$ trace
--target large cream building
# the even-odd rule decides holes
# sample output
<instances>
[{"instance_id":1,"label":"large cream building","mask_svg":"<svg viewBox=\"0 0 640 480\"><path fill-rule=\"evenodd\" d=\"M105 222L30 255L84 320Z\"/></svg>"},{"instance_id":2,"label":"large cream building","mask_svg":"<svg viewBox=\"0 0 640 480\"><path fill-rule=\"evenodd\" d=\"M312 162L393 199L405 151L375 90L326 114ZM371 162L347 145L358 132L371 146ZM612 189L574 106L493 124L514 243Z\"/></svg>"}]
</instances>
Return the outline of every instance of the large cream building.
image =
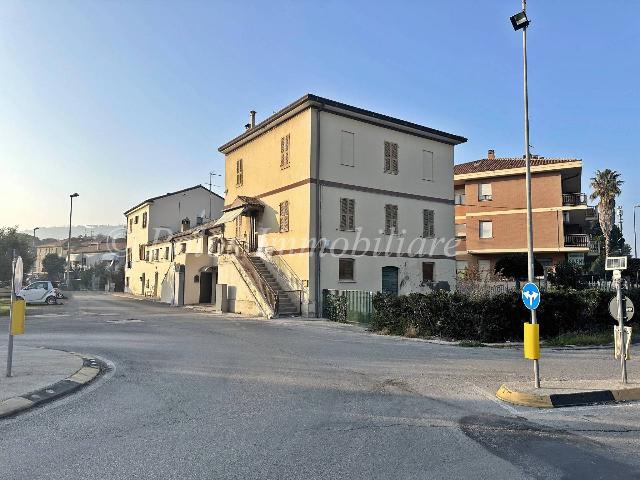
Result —
<instances>
[{"instance_id":1,"label":"large cream building","mask_svg":"<svg viewBox=\"0 0 640 480\"><path fill-rule=\"evenodd\" d=\"M298 301L298 290L302 297L302 313L310 315L319 314L323 289L342 289L406 293L429 290L435 286L452 287L455 280L454 192L453 181L454 146L467 140L462 137L310 94L304 96L258 124L253 111L245 132L218 148L225 155L226 187L224 214L215 224L224 227L224 247L217 259L218 281L231 286L251 280L254 285L242 285L229 293L230 301L247 309L251 302L271 304L271 314L277 314L272 297L286 298L287 308ZM236 251L230 254L229 243Z\"/></svg>"},{"instance_id":2,"label":"large cream building","mask_svg":"<svg viewBox=\"0 0 640 480\"><path fill-rule=\"evenodd\" d=\"M126 211L127 227L127 240L125 282L125 290L130 293L152 297L160 299L163 292L168 303L176 303L176 298L166 292L173 289L175 267L184 274L184 262L187 253L196 253L203 255L202 262L208 262L208 249L192 245L199 240L193 235L182 235L183 241L176 242L176 235L194 231L202 232L201 226L211 222L211 217L216 218L220 216L223 203L222 197L199 185L190 188L147 199ZM199 303L193 299L197 295L191 292L199 289L199 285L193 286L194 275L188 285L183 274L185 284L179 296L187 303Z\"/></svg>"}]
</instances>

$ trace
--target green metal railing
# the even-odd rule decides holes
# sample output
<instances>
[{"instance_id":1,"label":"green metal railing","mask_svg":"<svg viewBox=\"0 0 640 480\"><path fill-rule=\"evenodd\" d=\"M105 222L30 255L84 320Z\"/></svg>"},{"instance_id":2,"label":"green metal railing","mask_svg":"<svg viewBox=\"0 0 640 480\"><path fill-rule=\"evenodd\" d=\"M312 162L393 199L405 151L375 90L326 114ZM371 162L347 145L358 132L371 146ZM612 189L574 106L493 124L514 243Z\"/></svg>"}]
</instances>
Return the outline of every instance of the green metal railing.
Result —
<instances>
[{"instance_id":1,"label":"green metal railing","mask_svg":"<svg viewBox=\"0 0 640 480\"><path fill-rule=\"evenodd\" d=\"M339 295L347 298L347 321L354 323L369 323L373 314L373 300L374 292L354 290L345 290L323 289L323 317L328 319L328 314L326 310L326 298L328 294Z\"/></svg>"}]
</instances>

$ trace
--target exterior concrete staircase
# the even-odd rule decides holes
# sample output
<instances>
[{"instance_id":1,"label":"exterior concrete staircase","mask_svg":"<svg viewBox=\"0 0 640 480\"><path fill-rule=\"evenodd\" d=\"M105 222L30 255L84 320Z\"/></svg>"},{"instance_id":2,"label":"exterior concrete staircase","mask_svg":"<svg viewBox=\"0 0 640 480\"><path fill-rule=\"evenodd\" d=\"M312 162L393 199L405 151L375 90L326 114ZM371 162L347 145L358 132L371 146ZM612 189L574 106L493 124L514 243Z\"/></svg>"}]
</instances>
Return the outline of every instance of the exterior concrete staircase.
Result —
<instances>
[{"instance_id":1,"label":"exterior concrete staircase","mask_svg":"<svg viewBox=\"0 0 640 480\"><path fill-rule=\"evenodd\" d=\"M280 317L287 316L300 316L300 301L298 296L293 301L292 299L295 295L299 295L298 291L293 292L289 292L285 290L271 272L263 259L258 256L252 255L248 257L256 270L267 283L272 290L277 293L278 303L277 313Z\"/></svg>"}]
</instances>

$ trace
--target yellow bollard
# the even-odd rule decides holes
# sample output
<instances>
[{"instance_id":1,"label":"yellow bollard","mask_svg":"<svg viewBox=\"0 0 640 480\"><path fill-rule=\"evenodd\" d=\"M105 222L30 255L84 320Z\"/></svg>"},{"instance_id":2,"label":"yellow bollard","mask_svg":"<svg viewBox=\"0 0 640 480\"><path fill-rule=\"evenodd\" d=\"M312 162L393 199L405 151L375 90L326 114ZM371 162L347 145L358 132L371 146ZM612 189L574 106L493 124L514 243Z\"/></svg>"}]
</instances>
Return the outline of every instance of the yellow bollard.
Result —
<instances>
[{"instance_id":1,"label":"yellow bollard","mask_svg":"<svg viewBox=\"0 0 640 480\"><path fill-rule=\"evenodd\" d=\"M25 300L15 300L13 304L11 322L11 334L15 336L15 335L19 335L24 334L25 322L25 318L26 304Z\"/></svg>"},{"instance_id":2,"label":"yellow bollard","mask_svg":"<svg viewBox=\"0 0 640 480\"><path fill-rule=\"evenodd\" d=\"M539 360L540 356L539 329L539 324L524 323L524 358L534 360Z\"/></svg>"}]
</instances>

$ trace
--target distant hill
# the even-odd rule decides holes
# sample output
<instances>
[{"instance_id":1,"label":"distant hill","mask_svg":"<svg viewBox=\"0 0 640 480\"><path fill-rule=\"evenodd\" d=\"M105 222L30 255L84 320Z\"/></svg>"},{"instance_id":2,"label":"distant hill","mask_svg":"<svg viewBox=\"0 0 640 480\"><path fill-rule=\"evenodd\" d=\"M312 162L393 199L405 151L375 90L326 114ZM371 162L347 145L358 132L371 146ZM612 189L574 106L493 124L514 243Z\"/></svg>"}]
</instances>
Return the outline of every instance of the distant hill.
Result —
<instances>
[{"instance_id":1,"label":"distant hill","mask_svg":"<svg viewBox=\"0 0 640 480\"><path fill-rule=\"evenodd\" d=\"M72 237L85 236L95 236L100 234L117 238L126 236L125 225L93 225L89 226L81 225L77 225L72 227ZM40 239L51 238L60 240L63 239L68 238L69 230L69 226L54 226L52 227L41 227L36 232L36 237ZM33 230L23 230L22 233L33 235Z\"/></svg>"}]
</instances>

